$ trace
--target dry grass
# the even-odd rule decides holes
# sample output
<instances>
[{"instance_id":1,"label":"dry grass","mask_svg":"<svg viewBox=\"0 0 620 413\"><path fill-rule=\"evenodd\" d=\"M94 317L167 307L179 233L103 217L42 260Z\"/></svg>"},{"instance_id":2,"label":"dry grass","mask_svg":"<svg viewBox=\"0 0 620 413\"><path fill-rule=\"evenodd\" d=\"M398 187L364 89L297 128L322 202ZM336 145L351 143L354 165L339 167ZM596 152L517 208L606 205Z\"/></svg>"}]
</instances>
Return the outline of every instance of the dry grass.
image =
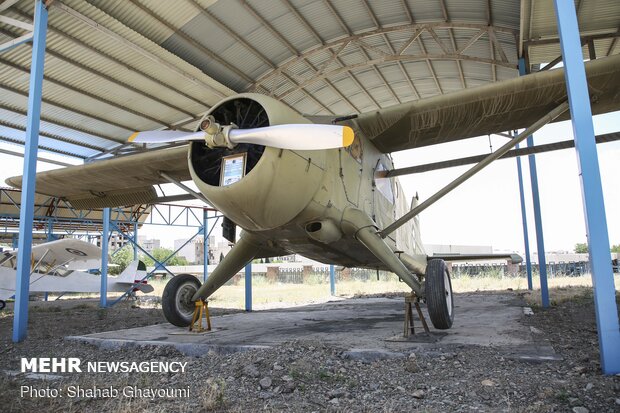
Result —
<instances>
[{"instance_id":1,"label":"dry grass","mask_svg":"<svg viewBox=\"0 0 620 413\"><path fill-rule=\"evenodd\" d=\"M277 283L268 283L263 277L258 277L253 280L253 308L258 310L326 302L335 298L330 295L329 283L313 281L309 284ZM527 291L527 280L523 277L505 277L492 272L486 275L474 276L460 276L452 279L453 291L459 293L482 291ZM401 292L408 292L409 288L395 277L384 277L379 281L373 279L366 281L353 280L336 283L336 296L343 298L361 295ZM561 302L573 297L591 294L592 283L590 273L577 277L552 277L548 279L552 304ZM227 285L220 288L209 300L213 306L226 308L241 309L245 308L245 285L243 277L238 285ZM533 281L534 291L525 295L530 305L541 305L539 276L535 274ZM151 280L155 290L151 295L161 297L167 280ZM61 299L98 298L98 294L68 294ZM620 274L615 274L615 286L620 289ZM115 299L121 293L109 293L108 301ZM12 314L12 310L0 312L0 318ZM40 311L59 311L55 308L46 309ZM56 297L50 295L50 301Z\"/></svg>"},{"instance_id":2,"label":"dry grass","mask_svg":"<svg viewBox=\"0 0 620 413\"><path fill-rule=\"evenodd\" d=\"M290 284L276 283L272 284L264 282L253 282L252 288L253 304L253 309L265 309L325 302L333 298L330 294L328 283L310 284ZM458 293L481 291L527 290L527 279L520 277L504 277L493 275L489 276L462 276L452 280L453 290ZM362 295L397 292L406 292L410 289L395 277L388 280L351 281L341 282L336 283L336 293L338 297L350 297L356 295ZM553 289L551 298L554 302L559 302L571 297L585 294L592 287L591 278L589 274L579 277L553 277L548 280L549 288ZM237 285L228 285L222 287L209 299L213 306L228 308L244 309L245 285L243 280ZM539 283L538 277L534 277L534 291L528 295L531 305L540 304ZM166 281L153 281L155 290L153 294L161 296ZM620 287L620 275L615 275L615 285Z\"/></svg>"}]
</instances>

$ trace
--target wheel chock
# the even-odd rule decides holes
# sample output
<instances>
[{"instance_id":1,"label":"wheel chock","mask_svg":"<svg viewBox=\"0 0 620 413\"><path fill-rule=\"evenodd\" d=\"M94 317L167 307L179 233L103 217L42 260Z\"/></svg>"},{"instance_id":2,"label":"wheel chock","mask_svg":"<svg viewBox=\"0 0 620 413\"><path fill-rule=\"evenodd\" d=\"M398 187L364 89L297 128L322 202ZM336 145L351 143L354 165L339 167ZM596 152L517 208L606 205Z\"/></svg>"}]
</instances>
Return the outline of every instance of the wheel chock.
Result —
<instances>
[{"instance_id":1,"label":"wheel chock","mask_svg":"<svg viewBox=\"0 0 620 413\"><path fill-rule=\"evenodd\" d=\"M411 335L415 335L415 331L413 315L412 310L412 303L415 307L417 312L420 319L425 332L430 334L430 330L423 314L421 310L419 302L420 300L413 291L412 293L405 295L405 310L404 333L404 337L408 337Z\"/></svg>"},{"instance_id":2,"label":"wheel chock","mask_svg":"<svg viewBox=\"0 0 620 413\"><path fill-rule=\"evenodd\" d=\"M195 307L191 324L190 323L189 330L191 332L200 333L206 331L211 331L211 325L209 312L208 305L208 301L202 300L204 299L200 299L195 302ZM204 327L202 322L203 318L203 314L206 319L206 328Z\"/></svg>"}]
</instances>

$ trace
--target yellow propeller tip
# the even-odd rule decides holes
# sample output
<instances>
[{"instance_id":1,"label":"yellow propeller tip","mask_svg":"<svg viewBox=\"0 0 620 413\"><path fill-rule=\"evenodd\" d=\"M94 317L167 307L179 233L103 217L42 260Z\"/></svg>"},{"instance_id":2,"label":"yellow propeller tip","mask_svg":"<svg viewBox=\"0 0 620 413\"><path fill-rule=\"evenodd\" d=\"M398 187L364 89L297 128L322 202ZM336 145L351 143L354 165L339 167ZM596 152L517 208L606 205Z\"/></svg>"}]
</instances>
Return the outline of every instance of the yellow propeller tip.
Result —
<instances>
[{"instance_id":1,"label":"yellow propeller tip","mask_svg":"<svg viewBox=\"0 0 620 413\"><path fill-rule=\"evenodd\" d=\"M139 132L135 132L128 138L128 142L133 142L137 136L138 136Z\"/></svg>"},{"instance_id":2,"label":"yellow propeller tip","mask_svg":"<svg viewBox=\"0 0 620 413\"><path fill-rule=\"evenodd\" d=\"M343 126L343 147L347 147L351 145L353 143L354 139L354 133L353 129L347 126Z\"/></svg>"}]
</instances>

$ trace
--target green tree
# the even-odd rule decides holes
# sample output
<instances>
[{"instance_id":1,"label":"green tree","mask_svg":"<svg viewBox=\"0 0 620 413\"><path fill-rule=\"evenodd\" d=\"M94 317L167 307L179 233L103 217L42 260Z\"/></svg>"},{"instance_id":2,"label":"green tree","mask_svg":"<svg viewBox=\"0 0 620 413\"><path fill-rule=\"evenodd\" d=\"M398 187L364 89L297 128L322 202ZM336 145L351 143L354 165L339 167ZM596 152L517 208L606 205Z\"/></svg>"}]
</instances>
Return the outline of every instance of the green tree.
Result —
<instances>
[{"instance_id":1,"label":"green tree","mask_svg":"<svg viewBox=\"0 0 620 413\"><path fill-rule=\"evenodd\" d=\"M150 253L157 261L161 262L171 255L175 251L165 248L156 248ZM188 265L188 261L183 257L175 255L166 262L165 265L176 266ZM153 260L149 257L144 256L140 256L140 259L148 266L154 266L155 264Z\"/></svg>"},{"instance_id":2,"label":"green tree","mask_svg":"<svg viewBox=\"0 0 620 413\"><path fill-rule=\"evenodd\" d=\"M575 245L574 252L577 253L588 253L588 245L585 243L578 243L576 244Z\"/></svg>"},{"instance_id":3,"label":"green tree","mask_svg":"<svg viewBox=\"0 0 620 413\"><path fill-rule=\"evenodd\" d=\"M121 249L114 253L111 258L110 263L118 265L118 267L114 266L110 267L110 274L116 275L121 273L133 260L133 247L130 245L124 245Z\"/></svg>"},{"instance_id":4,"label":"green tree","mask_svg":"<svg viewBox=\"0 0 620 413\"><path fill-rule=\"evenodd\" d=\"M612 246L610 251L613 253L620 253L620 244L617 244Z\"/></svg>"}]
</instances>

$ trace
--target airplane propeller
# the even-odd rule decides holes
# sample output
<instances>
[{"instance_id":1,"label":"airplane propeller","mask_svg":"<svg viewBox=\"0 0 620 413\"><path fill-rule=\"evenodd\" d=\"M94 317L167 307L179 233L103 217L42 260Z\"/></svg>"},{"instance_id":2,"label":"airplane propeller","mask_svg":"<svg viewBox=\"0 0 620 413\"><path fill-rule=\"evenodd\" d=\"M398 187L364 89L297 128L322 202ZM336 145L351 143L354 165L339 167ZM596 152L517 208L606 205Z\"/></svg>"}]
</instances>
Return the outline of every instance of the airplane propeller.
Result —
<instances>
[{"instance_id":1,"label":"airplane propeller","mask_svg":"<svg viewBox=\"0 0 620 413\"><path fill-rule=\"evenodd\" d=\"M155 131L135 132L127 141L137 143L164 143L184 141L205 140L209 147L226 147L231 148L241 143L254 144L292 150L319 150L346 147L352 144L354 137L354 131L349 126L313 124L288 124L248 129L239 129L235 125L221 126L209 115L201 124L201 130L197 132L167 131Z\"/></svg>"}]
</instances>

